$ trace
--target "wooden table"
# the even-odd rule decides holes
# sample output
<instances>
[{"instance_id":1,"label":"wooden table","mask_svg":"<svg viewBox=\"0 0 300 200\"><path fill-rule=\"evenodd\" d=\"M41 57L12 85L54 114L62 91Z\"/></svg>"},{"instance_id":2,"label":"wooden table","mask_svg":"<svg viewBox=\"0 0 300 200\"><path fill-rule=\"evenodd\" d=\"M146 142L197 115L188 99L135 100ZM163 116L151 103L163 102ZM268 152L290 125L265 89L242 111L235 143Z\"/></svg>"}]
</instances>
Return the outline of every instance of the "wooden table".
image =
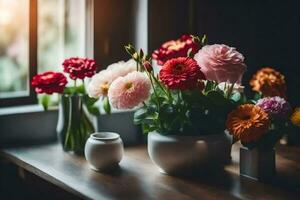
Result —
<instances>
[{"instance_id":1,"label":"wooden table","mask_svg":"<svg viewBox=\"0 0 300 200\"><path fill-rule=\"evenodd\" d=\"M58 144L29 147L4 149L0 152L1 157L49 182L78 197L84 199L159 199L166 200L170 199L174 200L195 199L256 199L254 200L265 199L275 200L280 199L300 199L300 147L295 147L277 146L277 175L271 183L266 184L258 182L239 176L238 153L238 145L233 146L233 161L224 171L186 177L173 177L161 174L149 159L145 145L125 148L125 155L120 165L120 169L112 173L103 174L90 170L88 165L83 157L63 152Z\"/></svg>"}]
</instances>

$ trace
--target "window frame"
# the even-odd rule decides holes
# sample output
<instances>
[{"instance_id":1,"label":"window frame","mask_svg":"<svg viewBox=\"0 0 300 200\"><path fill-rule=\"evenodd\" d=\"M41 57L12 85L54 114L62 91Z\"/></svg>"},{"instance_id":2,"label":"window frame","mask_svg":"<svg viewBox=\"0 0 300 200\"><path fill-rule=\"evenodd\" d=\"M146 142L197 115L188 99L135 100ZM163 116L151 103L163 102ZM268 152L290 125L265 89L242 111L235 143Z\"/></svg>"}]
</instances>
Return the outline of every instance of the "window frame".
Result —
<instances>
[{"instance_id":1,"label":"window frame","mask_svg":"<svg viewBox=\"0 0 300 200\"><path fill-rule=\"evenodd\" d=\"M37 104L38 102L37 95L34 89L31 85L31 81L34 76L38 73L38 0L29 0L29 38L28 45L29 51L28 58L29 56L28 77L29 79L27 83L28 85L28 91L27 95L17 95L15 96L13 95L6 98L0 98L0 108L6 107ZM94 36L93 37L94 28L93 30L94 24L93 20L94 12L94 0L85 0L86 17L85 30L85 36L86 40L85 45L85 52L86 56L90 57L94 56L93 46L94 46L93 42Z\"/></svg>"},{"instance_id":2,"label":"window frame","mask_svg":"<svg viewBox=\"0 0 300 200\"><path fill-rule=\"evenodd\" d=\"M39 0L29 0L29 38L28 43L29 53L28 58L29 56L28 77L29 79L27 85L28 83L28 88L29 94L25 96L18 96L14 97L2 98L0 100L0 107L4 107L21 105L36 104L37 102L37 96L35 92L33 87L31 85L30 80L32 80L33 76L37 74L37 30L38 32L37 25L37 11L38 13L37 6L37 1Z\"/></svg>"}]
</instances>

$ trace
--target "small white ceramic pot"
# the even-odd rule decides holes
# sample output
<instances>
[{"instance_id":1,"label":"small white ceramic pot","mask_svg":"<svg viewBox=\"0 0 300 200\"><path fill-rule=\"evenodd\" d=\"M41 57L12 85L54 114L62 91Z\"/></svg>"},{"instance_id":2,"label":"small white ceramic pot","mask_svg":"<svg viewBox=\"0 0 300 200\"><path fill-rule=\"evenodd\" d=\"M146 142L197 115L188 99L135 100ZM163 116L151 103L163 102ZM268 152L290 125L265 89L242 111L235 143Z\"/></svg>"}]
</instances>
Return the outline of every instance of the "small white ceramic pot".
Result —
<instances>
[{"instance_id":1,"label":"small white ceramic pot","mask_svg":"<svg viewBox=\"0 0 300 200\"><path fill-rule=\"evenodd\" d=\"M231 138L225 134L221 134L202 136L189 136L167 135L163 135L156 132L152 132L148 134L148 152L151 159L159 168L160 172L168 174L173 174L197 170L201 169L201 170L209 168L218 168L222 167L230 161L231 145Z\"/></svg>"},{"instance_id":2,"label":"small white ceramic pot","mask_svg":"<svg viewBox=\"0 0 300 200\"><path fill-rule=\"evenodd\" d=\"M121 160L123 155L124 148L123 147L123 143L119 135L119 134L111 132L100 132L92 134L91 135L87 141L85 147L85 157L92 169L99 171L106 170L116 167Z\"/></svg>"}]
</instances>

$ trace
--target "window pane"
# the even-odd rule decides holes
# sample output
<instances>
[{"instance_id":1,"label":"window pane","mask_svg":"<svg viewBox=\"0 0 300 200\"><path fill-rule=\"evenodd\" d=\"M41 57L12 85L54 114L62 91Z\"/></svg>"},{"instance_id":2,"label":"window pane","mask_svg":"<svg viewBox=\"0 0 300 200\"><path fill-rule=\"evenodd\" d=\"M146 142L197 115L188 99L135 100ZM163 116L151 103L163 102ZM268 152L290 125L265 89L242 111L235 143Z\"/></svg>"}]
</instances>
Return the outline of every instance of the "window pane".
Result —
<instances>
[{"instance_id":1,"label":"window pane","mask_svg":"<svg viewBox=\"0 0 300 200\"><path fill-rule=\"evenodd\" d=\"M39 73L43 72L47 70L56 70L55 68L60 64L63 57L63 14L63 5L64 5L62 0L38 0L38 71Z\"/></svg>"},{"instance_id":2,"label":"window pane","mask_svg":"<svg viewBox=\"0 0 300 200\"><path fill-rule=\"evenodd\" d=\"M38 42L38 71L43 72L49 70L58 71L62 71L61 64L65 58L73 56L85 56L85 0L38 0L38 35L39 33Z\"/></svg>"},{"instance_id":3,"label":"window pane","mask_svg":"<svg viewBox=\"0 0 300 200\"><path fill-rule=\"evenodd\" d=\"M24 96L29 94L28 86L29 68L29 0L0 0L0 81L1 79L0 88L0 98L4 98L14 96Z\"/></svg>"}]
</instances>

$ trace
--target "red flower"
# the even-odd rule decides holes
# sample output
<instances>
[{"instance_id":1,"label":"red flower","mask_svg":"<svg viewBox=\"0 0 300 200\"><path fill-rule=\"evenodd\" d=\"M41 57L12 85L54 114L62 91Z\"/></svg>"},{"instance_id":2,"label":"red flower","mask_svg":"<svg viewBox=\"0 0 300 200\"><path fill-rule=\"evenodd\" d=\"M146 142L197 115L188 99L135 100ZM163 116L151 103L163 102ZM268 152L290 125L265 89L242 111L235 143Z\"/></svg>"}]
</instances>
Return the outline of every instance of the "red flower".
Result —
<instances>
[{"instance_id":1,"label":"red flower","mask_svg":"<svg viewBox=\"0 0 300 200\"><path fill-rule=\"evenodd\" d=\"M163 65L166 61L172 58L181 57L186 57L189 49L191 48L193 54L197 53L200 48L198 44L194 42L191 35L183 35L182 37L177 40L173 40L165 42L161 47L153 52L152 57L153 59L157 60L157 61L159 65Z\"/></svg>"},{"instance_id":2,"label":"red flower","mask_svg":"<svg viewBox=\"0 0 300 200\"><path fill-rule=\"evenodd\" d=\"M83 79L86 77L92 77L96 72L96 64L94 60L93 59L85 58L72 57L72 58L67 59L63 62L64 72L68 73L70 76L70 78L74 80L79 79Z\"/></svg>"},{"instance_id":3,"label":"red flower","mask_svg":"<svg viewBox=\"0 0 300 200\"><path fill-rule=\"evenodd\" d=\"M66 83L67 85L67 80L65 76L61 73L58 73L49 71L41 74L39 74L33 77L32 82L32 86L35 87L35 91L38 93L44 93L48 94L59 93L63 93Z\"/></svg>"},{"instance_id":4,"label":"red flower","mask_svg":"<svg viewBox=\"0 0 300 200\"><path fill-rule=\"evenodd\" d=\"M199 80L204 79L205 79L205 76L200 69L199 65L197 63L194 59L187 57L179 57L167 61L163 66L159 73L159 77L161 81L171 89L176 89L185 90L194 89L198 87Z\"/></svg>"}]
</instances>

